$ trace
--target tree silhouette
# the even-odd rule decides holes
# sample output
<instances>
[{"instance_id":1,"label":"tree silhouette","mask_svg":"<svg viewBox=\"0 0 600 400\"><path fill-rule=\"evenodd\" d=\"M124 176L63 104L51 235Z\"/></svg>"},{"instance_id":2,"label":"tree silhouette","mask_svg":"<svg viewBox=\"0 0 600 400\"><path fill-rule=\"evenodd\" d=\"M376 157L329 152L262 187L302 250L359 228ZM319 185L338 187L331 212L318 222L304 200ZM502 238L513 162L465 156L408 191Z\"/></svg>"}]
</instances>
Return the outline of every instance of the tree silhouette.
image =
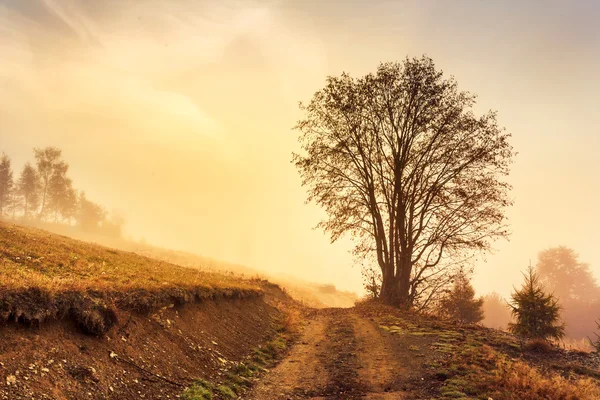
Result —
<instances>
[{"instance_id":1,"label":"tree silhouette","mask_svg":"<svg viewBox=\"0 0 600 400\"><path fill-rule=\"evenodd\" d=\"M541 282L563 302L594 299L598 294L598 288L588 265L579 261L579 256L574 250L564 246L554 248L550 248L539 253L536 268Z\"/></svg>"},{"instance_id":2,"label":"tree silhouette","mask_svg":"<svg viewBox=\"0 0 600 400\"><path fill-rule=\"evenodd\" d=\"M444 280L449 275L448 265L453 265L477 251L489 249L491 239L508 236L504 224L504 209L512 203L507 196L510 186L501 180L508 172L513 153L508 137L497 124L495 112L478 117L474 113L475 96L459 90L454 79L445 79L428 57L407 59L402 63L381 64L376 73L356 79L344 73L339 77L329 77L325 87L316 93L309 104L300 106L306 116L296 125L304 154L294 154L294 161L308 189L309 199L325 209L327 216L319 225L335 240L348 232L357 242L356 255L374 254L382 274L381 298L389 304L410 307L426 287Z\"/></svg>"},{"instance_id":3,"label":"tree silhouette","mask_svg":"<svg viewBox=\"0 0 600 400\"><path fill-rule=\"evenodd\" d=\"M22 203L24 208L23 211L23 217L28 218L30 210L36 210L39 204L40 180L36 170L32 167L30 163L26 163L20 175L17 186L17 190L23 200Z\"/></svg>"},{"instance_id":4,"label":"tree silhouette","mask_svg":"<svg viewBox=\"0 0 600 400\"><path fill-rule=\"evenodd\" d=\"M562 246L548 249L539 253L536 268L540 278L540 282L560 300L562 307L562 315L566 325L566 333L569 338L582 339L594 332L596 326L590 315L597 316L600 309L600 291L588 264L581 262L577 253L568 247Z\"/></svg>"},{"instance_id":5,"label":"tree silhouette","mask_svg":"<svg viewBox=\"0 0 600 400\"><path fill-rule=\"evenodd\" d=\"M4 153L0 159L0 216L1 218L7 206L9 206L12 197L13 183L13 174L11 166L11 160Z\"/></svg>"},{"instance_id":6,"label":"tree silhouette","mask_svg":"<svg viewBox=\"0 0 600 400\"><path fill-rule=\"evenodd\" d=\"M77 199L77 196L72 186L72 181L67 175L69 167L65 162L60 162L55 165L49 181L48 190L48 208L54 213L54 222L57 223L59 215L64 219L69 219L75 215Z\"/></svg>"},{"instance_id":7,"label":"tree silhouette","mask_svg":"<svg viewBox=\"0 0 600 400\"><path fill-rule=\"evenodd\" d=\"M40 218L44 216L46 212L46 208L47 204L49 187L51 178L57 168L59 168L63 162L61 161L62 152L60 149L53 147L48 147L41 149L34 149L34 153L37 167L37 172L41 181L41 208L39 214Z\"/></svg>"},{"instance_id":8,"label":"tree silhouette","mask_svg":"<svg viewBox=\"0 0 600 400\"><path fill-rule=\"evenodd\" d=\"M561 308L556 297L545 292L537 274L531 266L525 275L525 282L520 290L514 292L512 296L511 307L515 322L509 324L509 330L516 334L527 338L554 339L558 340L563 337L565 328L564 324L559 324L560 314Z\"/></svg>"}]
</instances>

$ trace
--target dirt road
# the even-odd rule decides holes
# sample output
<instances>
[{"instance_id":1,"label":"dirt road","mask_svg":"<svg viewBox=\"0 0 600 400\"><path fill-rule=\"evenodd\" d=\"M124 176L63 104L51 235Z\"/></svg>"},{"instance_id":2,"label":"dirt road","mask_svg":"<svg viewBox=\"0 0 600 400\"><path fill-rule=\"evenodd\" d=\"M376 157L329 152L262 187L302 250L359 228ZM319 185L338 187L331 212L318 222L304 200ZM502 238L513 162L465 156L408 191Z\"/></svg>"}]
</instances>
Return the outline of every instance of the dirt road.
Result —
<instances>
[{"instance_id":1,"label":"dirt road","mask_svg":"<svg viewBox=\"0 0 600 400\"><path fill-rule=\"evenodd\" d=\"M408 349L425 344L401 341L379 328L373 319L359 313L356 309L327 309L318 311L307 323L298 342L291 350L288 356L259 383L248 397L253 400L312 399L401 399L415 398L414 394L420 391L418 387L423 361Z\"/></svg>"}]
</instances>

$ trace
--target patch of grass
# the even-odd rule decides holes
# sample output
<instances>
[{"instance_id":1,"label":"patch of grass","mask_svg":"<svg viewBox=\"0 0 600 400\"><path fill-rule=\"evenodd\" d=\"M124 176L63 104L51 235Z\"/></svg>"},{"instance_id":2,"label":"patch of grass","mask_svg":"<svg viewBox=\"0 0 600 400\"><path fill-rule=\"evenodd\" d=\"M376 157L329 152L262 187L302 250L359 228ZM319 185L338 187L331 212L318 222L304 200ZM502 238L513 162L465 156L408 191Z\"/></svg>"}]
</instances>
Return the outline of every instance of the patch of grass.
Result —
<instances>
[{"instance_id":1,"label":"patch of grass","mask_svg":"<svg viewBox=\"0 0 600 400\"><path fill-rule=\"evenodd\" d=\"M21 227L0 222L0 322L12 320L27 323L38 324L48 319L72 318L86 333L103 334L117 322L115 308L147 313L172 304L177 305L212 298L237 298L261 295L261 288L253 282L228 275L200 271L141 256L133 253L118 251L53 234L38 229Z\"/></svg>"},{"instance_id":2,"label":"patch of grass","mask_svg":"<svg viewBox=\"0 0 600 400\"><path fill-rule=\"evenodd\" d=\"M446 353L450 354L454 352L456 346L452 344L441 342L437 342L432 344L432 347L437 351L442 353Z\"/></svg>"},{"instance_id":3,"label":"patch of grass","mask_svg":"<svg viewBox=\"0 0 600 400\"><path fill-rule=\"evenodd\" d=\"M195 380L191 386L185 390L181 397L182 400L212 400L213 398L212 392L213 386L208 382L199 378L198 380Z\"/></svg>"},{"instance_id":4,"label":"patch of grass","mask_svg":"<svg viewBox=\"0 0 600 400\"><path fill-rule=\"evenodd\" d=\"M224 399L235 399L237 396L234 390L230 387L226 385L218 385L215 390L219 395L219 397L223 398Z\"/></svg>"}]
</instances>

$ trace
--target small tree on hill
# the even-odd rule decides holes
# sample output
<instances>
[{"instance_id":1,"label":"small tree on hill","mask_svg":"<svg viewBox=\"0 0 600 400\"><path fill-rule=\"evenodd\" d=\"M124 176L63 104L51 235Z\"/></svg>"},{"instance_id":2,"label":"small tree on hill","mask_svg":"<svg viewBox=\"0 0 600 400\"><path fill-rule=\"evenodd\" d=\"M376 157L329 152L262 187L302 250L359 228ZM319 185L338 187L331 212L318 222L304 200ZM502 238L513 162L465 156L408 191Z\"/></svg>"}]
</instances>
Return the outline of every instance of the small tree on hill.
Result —
<instances>
[{"instance_id":1,"label":"small tree on hill","mask_svg":"<svg viewBox=\"0 0 600 400\"><path fill-rule=\"evenodd\" d=\"M462 323L476 323L481 321L484 317L483 308L483 298L475 299L475 291L471 284L467 275L461 271L455 278L454 284L450 292L441 300L440 307L442 313L449 317Z\"/></svg>"},{"instance_id":2,"label":"small tree on hill","mask_svg":"<svg viewBox=\"0 0 600 400\"><path fill-rule=\"evenodd\" d=\"M559 324L561 308L556 297L545 292L537 274L532 267L529 267L527 274L524 274L525 278L525 282L520 290L516 291L512 294L512 300L510 304L515 322L509 324L509 330L514 334L531 339L558 340L563 337L565 328L564 324Z\"/></svg>"}]
</instances>

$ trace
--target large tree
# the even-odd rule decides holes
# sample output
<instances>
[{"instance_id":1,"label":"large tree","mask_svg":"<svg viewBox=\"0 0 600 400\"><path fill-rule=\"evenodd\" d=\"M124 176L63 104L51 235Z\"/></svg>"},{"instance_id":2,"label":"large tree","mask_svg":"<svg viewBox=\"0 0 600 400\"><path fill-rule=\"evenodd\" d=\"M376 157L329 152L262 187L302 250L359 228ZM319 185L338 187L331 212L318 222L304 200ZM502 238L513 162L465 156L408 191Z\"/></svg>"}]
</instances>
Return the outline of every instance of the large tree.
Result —
<instances>
[{"instance_id":1,"label":"large tree","mask_svg":"<svg viewBox=\"0 0 600 400\"><path fill-rule=\"evenodd\" d=\"M40 179L35 168L29 163L26 163L19 177L17 185L17 189L22 199L23 211L23 217L28 218L30 210L36 210L39 204Z\"/></svg>"},{"instance_id":2,"label":"large tree","mask_svg":"<svg viewBox=\"0 0 600 400\"><path fill-rule=\"evenodd\" d=\"M423 57L398 63L382 63L376 72L357 79L345 74L327 79L326 86L315 94L309 104L300 106L305 116L297 125L304 154L294 154L294 160L312 200L324 208L328 216L318 225L330 234L333 242L348 232L357 240L356 254L373 254L382 272L381 298L390 304L410 306L421 297L431 297L431 290L448 281L447 267L480 250L489 250L491 240L506 236L504 209L511 204L507 194L510 186L502 179L508 174L513 152L508 135L497 125L495 112L477 116L474 111L475 96L459 90L454 78L444 78L431 59Z\"/></svg>"},{"instance_id":3,"label":"large tree","mask_svg":"<svg viewBox=\"0 0 600 400\"><path fill-rule=\"evenodd\" d=\"M9 204L11 200L12 196L11 196L13 188L13 173L11 165L11 161L9 157L4 154L0 158L0 218Z\"/></svg>"}]
</instances>

